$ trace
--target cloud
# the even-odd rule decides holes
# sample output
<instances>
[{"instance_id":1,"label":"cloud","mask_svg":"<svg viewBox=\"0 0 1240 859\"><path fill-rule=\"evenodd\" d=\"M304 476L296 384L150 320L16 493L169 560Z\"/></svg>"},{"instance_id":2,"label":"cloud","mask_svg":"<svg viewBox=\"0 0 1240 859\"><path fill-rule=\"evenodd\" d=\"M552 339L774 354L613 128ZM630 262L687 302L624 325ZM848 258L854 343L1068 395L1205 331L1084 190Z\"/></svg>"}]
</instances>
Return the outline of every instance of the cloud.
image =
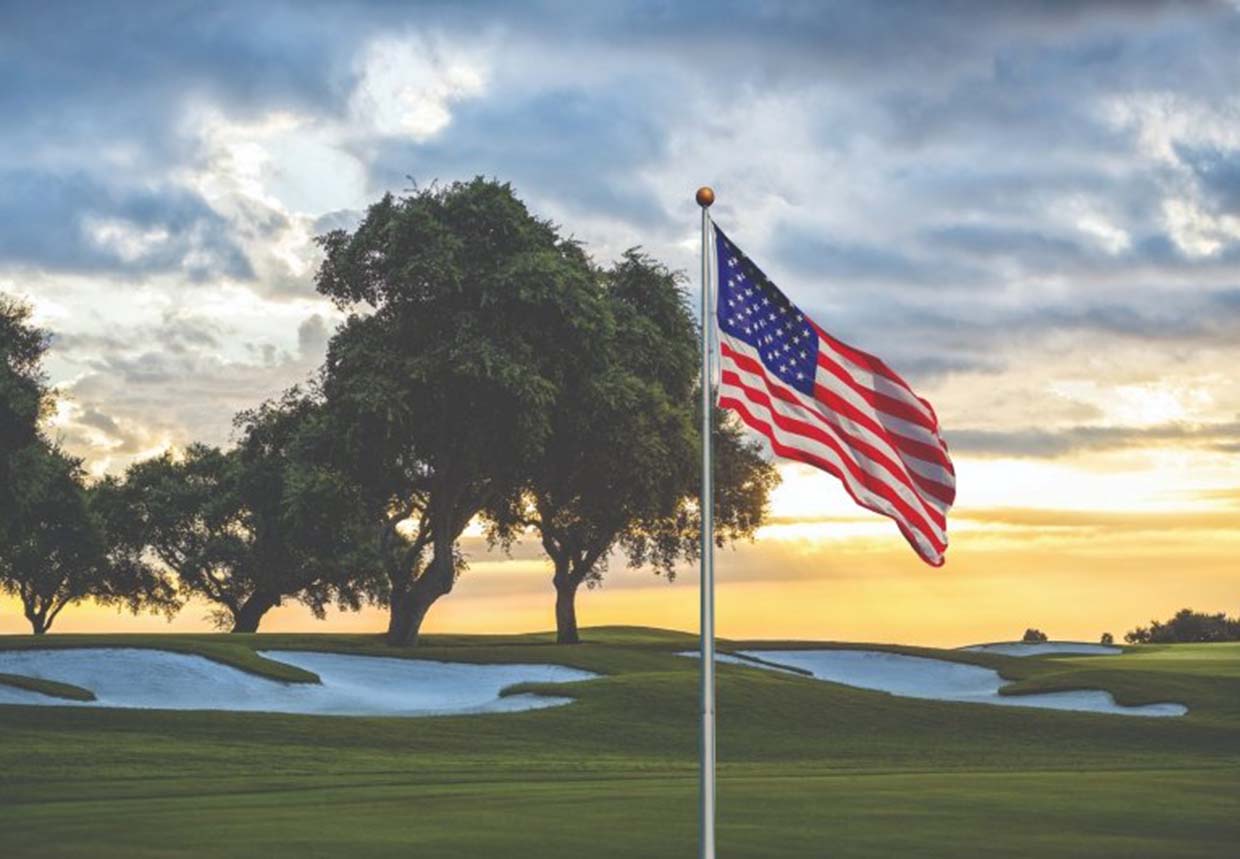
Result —
<instances>
[{"instance_id":1,"label":"cloud","mask_svg":"<svg viewBox=\"0 0 1240 859\"><path fill-rule=\"evenodd\" d=\"M248 278L253 274L247 259L230 234L229 225L199 197L183 188L167 185L153 189L116 187L81 171L65 174L19 169L0 172L0 260L50 271L124 271L136 274L176 271L197 282L211 277Z\"/></svg>"},{"instance_id":2,"label":"cloud","mask_svg":"<svg viewBox=\"0 0 1240 859\"><path fill-rule=\"evenodd\" d=\"M945 435L953 453L976 456L1025 457L1053 458L1082 452L1110 450L1175 443L1206 446L1216 450L1227 450L1240 442L1240 421L1203 424L1169 423L1150 426L1113 426L1081 425L1058 429L1045 430L1034 428L1007 430L960 429L948 430Z\"/></svg>"},{"instance_id":3,"label":"cloud","mask_svg":"<svg viewBox=\"0 0 1240 859\"><path fill-rule=\"evenodd\" d=\"M1046 529L1089 529L1110 532L1180 531L1187 530L1213 531L1233 530L1240 525L1240 513L1233 511L1191 511L1123 512L1013 508L990 508L960 510L956 518L979 523L994 524L1039 530Z\"/></svg>"},{"instance_id":4,"label":"cloud","mask_svg":"<svg viewBox=\"0 0 1240 859\"><path fill-rule=\"evenodd\" d=\"M1240 394L1217 370L1240 358L1240 171L1240 106L1233 84L1240 76L1240 13L1224 3L988 4L984 3L606 4L299 3L279 0L152 10L135 4L75 7L72 15L31 3L9 6L0 54L0 110L8 121L0 147L0 289L28 294L58 332L54 378L99 413L214 439L241 398L266 395L311 370L335 319L313 294L314 234L355 225L367 204L385 191L482 174L512 181L538 214L557 220L603 261L636 243L685 272L697 268L692 188L709 181L721 191L714 215L781 286L836 335L881 354L947 409L965 449L1053 454L1136 442L1056 391L1078 375L1141 377L1212 391L1191 419L1221 425L1240 409ZM1076 420L1077 429L1031 429L1033 414ZM1189 435L1179 441L1226 451L1235 439Z\"/></svg>"}]
</instances>

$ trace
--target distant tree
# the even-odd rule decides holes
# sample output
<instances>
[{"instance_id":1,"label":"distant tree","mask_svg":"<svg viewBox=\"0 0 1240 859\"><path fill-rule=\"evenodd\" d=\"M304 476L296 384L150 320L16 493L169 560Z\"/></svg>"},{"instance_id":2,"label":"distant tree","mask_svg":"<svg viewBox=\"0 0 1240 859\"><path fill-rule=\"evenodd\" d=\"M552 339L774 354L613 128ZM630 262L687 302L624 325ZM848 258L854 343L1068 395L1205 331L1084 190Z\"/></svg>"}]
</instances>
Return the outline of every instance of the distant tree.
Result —
<instances>
[{"instance_id":1,"label":"distant tree","mask_svg":"<svg viewBox=\"0 0 1240 859\"><path fill-rule=\"evenodd\" d=\"M1048 641L1048 636L1043 632L1034 628L1030 628L1025 631L1022 641L1026 643L1038 643Z\"/></svg>"},{"instance_id":2,"label":"distant tree","mask_svg":"<svg viewBox=\"0 0 1240 859\"><path fill-rule=\"evenodd\" d=\"M555 412L551 440L530 472L522 509L507 522L492 520L492 535L504 540L515 535L506 525L533 526L554 566L557 642L579 642L575 597L582 583L592 586L601 581L611 551L620 549L632 565L648 564L671 579L677 559L697 557L701 521L696 509L700 478L699 399L696 388L699 365L696 325L675 277L669 270L633 250L602 279L614 323L605 346L605 363L569 375L572 407ZM719 543L752 534L763 518L769 494L778 477L755 443L745 441L737 428L715 412L718 476L716 537Z\"/></svg>"},{"instance_id":3,"label":"distant tree","mask_svg":"<svg viewBox=\"0 0 1240 859\"><path fill-rule=\"evenodd\" d=\"M1114 641L1113 635L1109 632L1105 632L1101 635L1100 642L1103 645L1113 645Z\"/></svg>"},{"instance_id":4,"label":"distant tree","mask_svg":"<svg viewBox=\"0 0 1240 859\"><path fill-rule=\"evenodd\" d=\"M1132 644L1155 643L1193 643L1235 641L1240 640L1240 618L1230 618L1225 613L1209 614L1201 613L1185 608L1178 612L1167 622L1151 621L1150 627L1138 627L1125 634L1125 640Z\"/></svg>"},{"instance_id":5,"label":"distant tree","mask_svg":"<svg viewBox=\"0 0 1240 859\"><path fill-rule=\"evenodd\" d=\"M20 466L43 461L38 456L19 458L19 453L39 440L39 420L50 405L50 395L40 365L48 344L48 333L30 324L30 307L0 294L0 554L11 538L7 532L15 525L16 504L27 493L23 485L36 475L21 473Z\"/></svg>"},{"instance_id":6,"label":"distant tree","mask_svg":"<svg viewBox=\"0 0 1240 859\"><path fill-rule=\"evenodd\" d=\"M1151 633L1150 628L1144 627L1137 627L1124 634L1124 638L1127 643L1132 644L1142 644L1149 643ZM1157 621L1152 621L1152 625L1157 626L1161 626Z\"/></svg>"},{"instance_id":7,"label":"distant tree","mask_svg":"<svg viewBox=\"0 0 1240 859\"><path fill-rule=\"evenodd\" d=\"M30 324L30 307L0 294L0 460L5 460L14 453L34 441L38 433L38 420L49 404L48 389L40 366L48 343L48 333Z\"/></svg>"},{"instance_id":8,"label":"distant tree","mask_svg":"<svg viewBox=\"0 0 1240 859\"><path fill-rule=\"evenodd\" d=\"M512 510L523 479L550 439L554 414L573 405L562 401L567 374L596 363L609 321L594 270L577 243L561 238L552 224L533 218L508 185L480 179L417 191L400 199L388 195L371 207L355 232L336 230L318 238L326 256L315 278L319 291L345 309L371 308L369 315L353 315L333 338L322 383L330 409L338 418L345 455L377 532L386 576L374 599L390 607L388 639L394 645L416 645L422 622L434 602L451 591L463 565L458 539L471 520L488 509Z\"/></svg>"},{"instance_id":9,"label":"distant tree","mask_svg":"<svg viewBox=\"0 0 1240 859\"><path fill-rule=\"evenodd\" d=\"M170 453L133 465L126 475L125 488L145 538L156 557L175 572L183 595L203 598L215 607L211 616L217 625L235 632L255 632L267 611L290 599L302 601L320 618L333 599L347 607L358 607L361 598L356 573L364 562L357 553L357 506L349 485L313 461L320 408L313 399L294 389L282 398L238 415L236 423L240 436L237 448L227 451L199 444L191 445L181 456Z\"/></svg>"},{"instance_id":10,"label":"distant tree","mask_svg":"<svg viewBox=\"0 0 1240 859\"><path fill-rule=\"evenodd\" d=\"M0 556L0 591L20 598L25 615L36 635L45 633L65 607L87 599L132 610L172 613L179 607L169 580L143 559L141 543L135 539L130 518L113 481L104 481L88 488L84 485L80 462L52 446L39 441L24 447L17 456L24 478L22 499L11 513L9 537Z\"/></svg>"}]
</instances>

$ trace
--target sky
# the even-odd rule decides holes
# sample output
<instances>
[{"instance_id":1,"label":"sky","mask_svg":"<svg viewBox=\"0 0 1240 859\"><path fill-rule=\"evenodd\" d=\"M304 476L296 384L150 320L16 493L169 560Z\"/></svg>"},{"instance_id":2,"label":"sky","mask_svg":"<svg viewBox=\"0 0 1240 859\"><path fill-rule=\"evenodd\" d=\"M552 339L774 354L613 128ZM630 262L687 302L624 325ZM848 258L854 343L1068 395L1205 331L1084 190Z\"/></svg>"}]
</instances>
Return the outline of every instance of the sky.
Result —
<instances>
[{"instance_id":1,"label":"sky","mask_svg":"<svg viewBox=\"0 0 1240 859\"><path fill-rule=\"evenodd\" d=\"M606 263L636 244L677 270L698 271L697 185L716 188L715 220L805 312L838 337L883 357L935 405L957 467L959 491L946 567L932 570L916 559L890 522L855 509L832 477L785 465L767 526L717 559L719 635L953 644L1008 639L1035 625L1056 638L1096 639L1184 608L1240 610L1240 17L1240 3L767 2L465 3L0 3L0 291L25 298L54 337L46 368L61 397L49 429L98 476L190 441L230 444L232 415L312 375L341 314L313 290L316 233L353 226L381 194L482 175L509 181L528 204ZM464 540L471 567L428 617L427 631L529 631L553 626L550 568L529 539L504 557L473 533ZM602 587L580 596L580 621L697 628L697 570L684 568L672 583L614 560ZM205 630L205 607L191 603L172 624L86 605L64 611L57 630ZM385 620L377 608L317 621L291 604L269 614L263 629L380 630ZM0 601L0 633L26 629L14 603Z\"/></svg>"}]
</instances>

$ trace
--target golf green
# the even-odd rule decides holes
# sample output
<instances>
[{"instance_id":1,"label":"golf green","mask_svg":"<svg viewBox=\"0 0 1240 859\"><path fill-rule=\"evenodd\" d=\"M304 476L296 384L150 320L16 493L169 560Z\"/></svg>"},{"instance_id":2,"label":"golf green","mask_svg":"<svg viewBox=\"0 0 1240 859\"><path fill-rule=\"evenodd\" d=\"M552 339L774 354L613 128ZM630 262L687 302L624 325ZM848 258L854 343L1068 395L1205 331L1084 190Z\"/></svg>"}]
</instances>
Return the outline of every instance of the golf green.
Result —
<instances>
[{"instance_id":1,"label":"golf green","mask_svg":"<svg viewBox=\"0 0 1240 859\"><path fill-rule=\"evenodd\" d=\"M148 646L202 655L251 672L295 682L310 679L257 655L256 650L313 650L484 663L552 662L604 675L568 686L518 687L577 699L567 706L528 712L408 719L0 705L0 852L5 856L161 857L200 856L655 857L693 855L696 841L697 663L676 654L694 645L693 636L647 628L586 629L582 646L556 646L545 636L430 636L417 652L392 651L375 637L335 635L0 636L0 648ZM896 647L881 648L995 667L1021 691L1104 688L1125 704L1178 701L1190 709L1184 717L1156 719L906 699L744 665L719 666L719 843L722 856L1227 856L1240 836L1240 644L1140 647L1121 656L1010 657L993 654ZM723 649L803 646L807 643L721 642Z\"/></svg>"}]
</instances>

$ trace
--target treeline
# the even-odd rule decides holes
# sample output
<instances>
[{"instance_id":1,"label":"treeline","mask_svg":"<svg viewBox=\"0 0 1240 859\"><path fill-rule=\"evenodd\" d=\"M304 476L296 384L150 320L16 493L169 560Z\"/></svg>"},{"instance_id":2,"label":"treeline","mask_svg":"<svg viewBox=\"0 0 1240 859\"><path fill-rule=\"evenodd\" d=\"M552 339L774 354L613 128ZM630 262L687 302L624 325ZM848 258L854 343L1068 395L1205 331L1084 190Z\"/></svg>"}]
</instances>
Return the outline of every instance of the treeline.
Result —
<instances>
[{"instance_id":1,"label":"treeline","mask_svg":"<svg viewBox=\"0 0 1240 859\"><path fill-rule=\"evenodd\" d=\"M1228 617L1225 613L1209 614L1197 612L1185 607L1164 623L1153 619L1148 627L1138 627L1125 634L1125 641L1132 644L1159 643L1197 643L1240 641L1240 617Z\"/></svg>"},{"instance_id":2,"label":"treeline","mask_svg":"<svg viewBox=\"0 0 1240 859\"><path fill-rule=\"evenodd\" d=\"M325 364L311 382L235 416L235 446L225 449L199 444L132 465L124 475L88 484L80 464L39 428L53 398L39 369L48 336L30 325L27 308L4 299L0 311L0 590L19 598L35 633L44 633L65 606L84 599L172 615L191 597L207 601L220 628L252 633L269 609L295 599L321 617L329 606L388 608L388 641L412 646L430 607L450 592L466 565L459 540L471 521L482 521L491 545L506 548L520 537L535 534L551 563L558 641L577 642L576 593L601 581L613 553L671 578L677 563L698 556L698 327L676 274L635 250L607 269L594 264L579 244L530 213L507 185L480 179L379 200L354 232L335 230L318 238L325 257L316 275L316 289L350 314L331 339ZM777 473L736 425L715 414L717 543L751 536L764 518Z\"/></svg>"}]
</instances>

